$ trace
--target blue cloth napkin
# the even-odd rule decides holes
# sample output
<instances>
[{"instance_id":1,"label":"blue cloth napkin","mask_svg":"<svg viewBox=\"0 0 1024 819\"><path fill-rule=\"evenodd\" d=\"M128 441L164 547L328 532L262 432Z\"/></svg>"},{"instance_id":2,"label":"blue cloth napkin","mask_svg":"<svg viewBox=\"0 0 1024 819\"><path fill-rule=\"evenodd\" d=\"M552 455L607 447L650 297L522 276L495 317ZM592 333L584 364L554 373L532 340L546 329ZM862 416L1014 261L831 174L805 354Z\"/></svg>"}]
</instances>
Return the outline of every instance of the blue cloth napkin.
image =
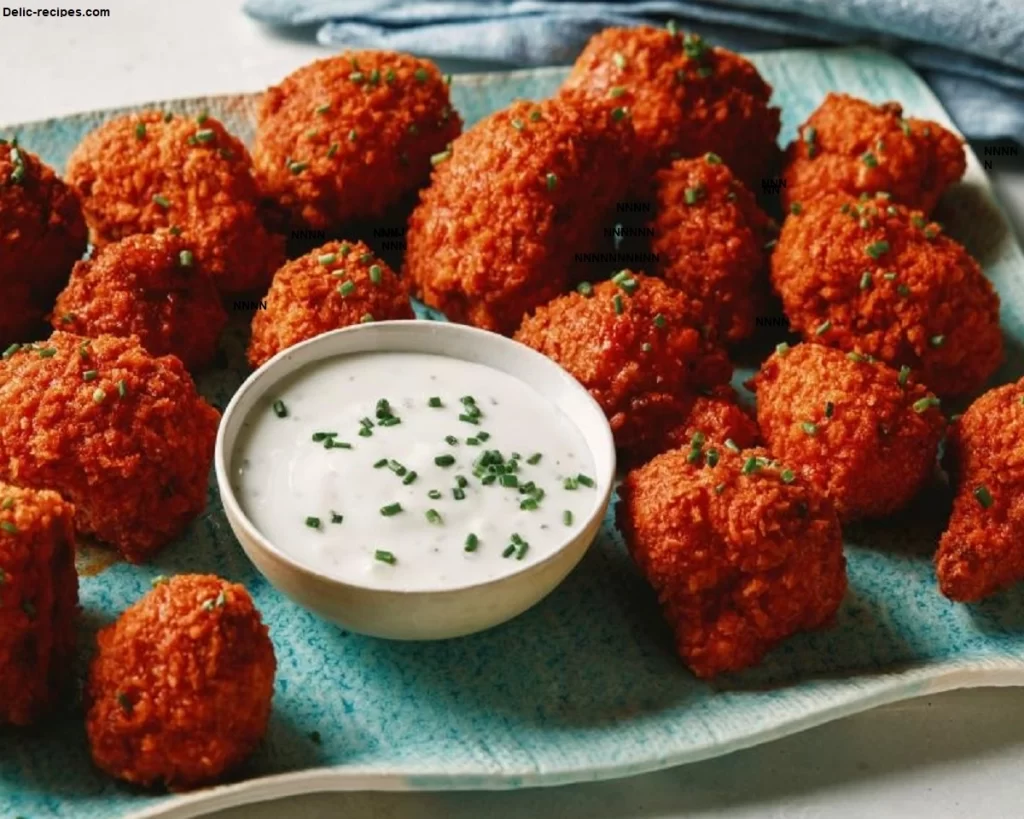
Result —
<instances>
[{"instance_id":1,"label":"blue cloth napkin","mask_svg":"<svg viewBox=\"0 0 1024 819\"><path fill-rule=\"evenodd\" d=\"M514 67L571 63L589 37L604 27L634 25L643 21L676 19L682 28L697 29L712 42L736 50L750 51L801 45L871 43L897 53L920 70L968 138L1024 140L1024 0L676 0L577 2L573 0L262 0L245 0L245 11L261 21L280 26L319 24L318 39L326 45L357 48L387 48L438 58L461 58Z\"/></svg>"}]
</instances>

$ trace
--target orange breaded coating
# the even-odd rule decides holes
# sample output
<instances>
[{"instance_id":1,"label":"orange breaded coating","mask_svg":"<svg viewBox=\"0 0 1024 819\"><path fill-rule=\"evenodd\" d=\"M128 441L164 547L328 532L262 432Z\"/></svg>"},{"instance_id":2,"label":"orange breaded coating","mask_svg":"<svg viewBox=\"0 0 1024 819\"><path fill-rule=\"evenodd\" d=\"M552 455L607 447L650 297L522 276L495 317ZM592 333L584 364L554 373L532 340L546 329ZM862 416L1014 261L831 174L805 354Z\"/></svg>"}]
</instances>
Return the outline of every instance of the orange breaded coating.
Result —
<instances>
[{"instance_id":1,"label":"orange breaded coating","mask_svg":"<svg viewBox=\"0 0 1024 819\"><path fill-rule=\"evenodd\" d=\"M91 337L107 334L117 336L136 336L149 354L157 357L170 354L178 356L188 369L195 371L209 363L215 355L220 334L228 320L215 285L194 252L191 243L169 233L137 234L98 249L89 260L77 262L65 291L59 295L51 317L54 329Z\"/></svg>"},{"instance_id":2,"label":"orange breaded coating","mask_svg":"<svg viewBox=\"0 0 1024 819\"><path fill-rule=\"evenodd\" d=\"M953 600L964 602L976 601L1024 579L1024 379L989 391L977 399L962 416L951 424L946 442L946 458L956 495L948 527L941 539L936 557L937 576L942 593Z\"/></svg>"},{"instance_id":3,"label":"orange breaded coating","mask_svg":"<svg viewBox=\"0 0 1024 819\"><path fill-rule=\"evenodd\" d=\"M614 116L610 108L581 97L564 97L536 103L519 101L481 121L453 143L450 157L436 166L431 186L421 192L421 201L409 220L404 271L414 293L452 320L511 335L528 312L560 294L581 269L575 254L599 248L603 218L625 191L633 168L632 129L627 118Z\"/></svg>"},{"instance_id":4,"label":"orange breaded coating","mask_svg":"<svg viewBox=\"0 0 1024 819\"><path fill-rule=\"evenodd\" d=\"M776 143L780 127L780 109L768 105L772 90L749 61L726 49L710 46L697 35L646 26L631 28L607 28L592 37L576 61L562 89L581 90L603 100L609 100L630 114L635 127L641 152L651 165L665 165L679 157L694 157L715 151L746 185L755 186L778 165L781 155Z\"/></svg>"},{"instance_id":5,"label":"orange breaded coating","mask_svg":"<svg viewBox=\"0 0 1024 819\"><path fill-rule=\"evenodd\" d=\"M841 520L881 516L894 512L910 501L935 468L938 445L946 427L936 399L904 369L901 373L879 362L855 354L852 359L842 351L816 344L801 344L791 348L784 345L763 363L752 383L757 393L757 416L760 429L771 452L832 501Z\"/></svg>"},{"instance_id":6,"label":"orange breaded coating","mask_svg":"<svg viewBox=\"0 0 1024 819\"><path fill-rule=\"evenodd\" d=\"M173 789L184 789L214 782L247 758L255 749L265 733L271 708L276 661L267 629L244 586L207 575L179 575L163 581L97 635L98 650L91 663L85 695L87 709L86 728L94 764L112 776L141 786L165 785Z\"/></svg>"},{"instance_id":7,"label":"orange breaded coating","mask_svg":"<svg viewBox=\"0 0 1024 819\"><path fill-rule=\"evenodd\" d=\"M461 132L461 119L451 106L447 83L433 62L394 52L369 50L346 52L302 67L263 94L253 155L257 177L263 191L291 214L292 226L333 230L349 220L382 216L387 210L428 182L432 156L442 152Z\"/></svg>"},{"instance_id":8,"label":"orange breaded coating","mask_svg":"<svg viewBox=\"0 0 1024 819\"><path fill-rule=\"evenodd\" d=\"M0 369L0 478L21 486L54 489L74 505L76 530L115 546L129 561L140 562L174 538L206 507L208 479L220 414L199 396L181 361L172 355L153 359L134 338L103 336L93 339L56 331L47 341L5 351Z\"/></svg>"},{"instance_id":9,"label":"orange breaded coating","mask_svg":"<svg viewBox=\"0 0 1024 819\"><path fill-rule=\"evenodd\" d=\"M221 292L239 292L264 288L284 257L284 238L268 233L261 221L259 197L247 148L215 119L204 114L194 119L152 111L115 118L88 134L68 159L67 179L81 197L94 244L101 245L138 233L151 233L163 228L179 228Z\"/></svg>"},{"instance_id":10,"label":"orange breaded coating","mask_svg":"<svg viewBox=\"0 0 1024 819\"><path fill-rule=\"evenodd\" d=\"M675 633L677 653L698 677L706 678L758 664L765 653L791 634L824 626L832 620L845 594L847 583L839 521L830 502L786 468L771 461L766 450L711 450L695 442L690 448L670 450L628 474L618 490L617 523L640 570L657 593L666 618Z\"/></svg>"},{"instance_id":11,"label":"orange breaded coating","mask_svg":"<svg viewBox=\"0 0 1024 819\"><path fill-rule=\"evenodd\" d=\"M771 278L793 330L808 340L875 357L895 367L910 366L917 378L941 396L959 395L978 389L996 369L1002 358L1002 336L999 324L999 297L977 264L962 246L944 235L937 223L928 223L920 212L911 211L883 197L851 199L838 194L791 206L791 215L786 219L771 261Z\"/></svg>"},{"instance_id":12,"label":"orange breaded coating","mask_svg":"<svg viewBox=\"0 0 1024 819\"><path fill-rule=\"evenodd\" d=\"M266 309L257 311L253 319L248 358L253 367L258 367L282 350L331 330L366 322L415 318L404 282L362 242L330 242L313 251L286 264L276 273L266 300Z\"/></svg>"},{"instance_id":13,"label":"orange breaded coating","mask_svg":"<svg viewBox=\"0 0 1024 819\"><path fill-rule=\"evenodd\" d=\"M665 449L665 436L686 420L696 393L727 383L733 368L723 348L703 336L700 326L701 305L659 279L623 270L614 280L580 287L583 291L557 297L524 320L514 338L548 356L575 377L588 390L608 416L618 448L639 458Z\"/></svg>"},{"instance_id":14,"label":"orange breaded coating","mask_svg":"<svg viewBox=\"0 0 1024 819\"><path fill-rule=\"evenodd\" d=\"M703 158L679 160L657 174L655 192L656 214L651 224L653 229L652 248L658 259L656 271L670 283L702 301L707 309L707 320L724 340L735 343L753 334L756 315L766 289L767 256L764 244L775 234L773 222L758 206L755 199L715 153L708 153Z\"/></svg>"},{"instance_id":15,"label":"orange breaded coating","mask_svg":"<svg viewBox=\"0 0 1024 819\"><path fill-rule=\"evenodd\" d=\"M0 483L0 724L26 725L44 716L66 695L70 698L74 676L70 666L74 659L78 613L78 583L74 560L74 507L62 500L56 492L31 490Z\"/></svg>"},{"instance_id":16,"label":"orange breaded coating","mask_svg":"<svg viewBox=\"0 0 1024 819\"><path fill-rule=\"evenodd\" d=\"M806 202L820 195L832 193L860 194L886 190L896 201L928 214L933 210L944 190L962 177L967 166L961 138L936 122L902 117L902 107L894 101L877 105L845 94L829 93L823 102L799 129L798 138L788 146L781 200L787 208L791 202Z\"/></svg>"},{"instance_id":17,"label":"orange breaded coating","mask_svg":"<svg viewBox=\"0 0 1024 819\"><path fill-rule=\"evenodd\" d=\"M87 244L87 231L77 195L39 158L13 142L0 139L0 283L5 293L0 309L0 344L23 338L35 328L67 279L73 265L84 254Z\"/></svg>"}]
</instances>

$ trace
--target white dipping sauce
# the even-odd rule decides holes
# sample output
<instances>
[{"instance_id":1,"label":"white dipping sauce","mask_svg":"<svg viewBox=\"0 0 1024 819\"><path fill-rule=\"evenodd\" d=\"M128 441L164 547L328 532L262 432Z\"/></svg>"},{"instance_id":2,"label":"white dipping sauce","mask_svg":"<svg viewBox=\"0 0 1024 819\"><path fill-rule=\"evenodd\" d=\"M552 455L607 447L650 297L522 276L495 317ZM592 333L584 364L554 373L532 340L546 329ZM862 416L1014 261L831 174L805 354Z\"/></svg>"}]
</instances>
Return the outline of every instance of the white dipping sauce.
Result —
<instances>
[{"instance_id":1,"label":"white dipping sauce","mask_svg":"<svg viewBox=\"0 0 1024 819\"><path fill-rule=\"evenodd\" d=\"M274 387L246 418L233 455L232 484L243 510L258 531L278 549L305 567L339 580L375 588L424 591L454 588L508 575L553 553L583 526L598 502L592 459L582 435L555 405L518 379L490 367L438 355L388 352L340 356L310 364ZM500 476L483 484L487 471L473 467L485 452L497 450L506 462L519 452L514 478L520 487L502 485ZM400 423L380 424L378 400L385 398ZM360 435L363 419L371 419L370 435ZM519 491L530 481L544 493ZM448 467L434 461L447 455L455 459ZM381 509L400 505L402 510L386 516ZM461 400L468 395L475 399L476 411ZM467 551L467 538L477 536L475 549ZM460 415L479 418L477 424L460 419ZM459 500L459 475L466 480ZM471 445L481 432L487 440ZM429 405L439 397L442 407Z\"/></svg>"}]
</instances>

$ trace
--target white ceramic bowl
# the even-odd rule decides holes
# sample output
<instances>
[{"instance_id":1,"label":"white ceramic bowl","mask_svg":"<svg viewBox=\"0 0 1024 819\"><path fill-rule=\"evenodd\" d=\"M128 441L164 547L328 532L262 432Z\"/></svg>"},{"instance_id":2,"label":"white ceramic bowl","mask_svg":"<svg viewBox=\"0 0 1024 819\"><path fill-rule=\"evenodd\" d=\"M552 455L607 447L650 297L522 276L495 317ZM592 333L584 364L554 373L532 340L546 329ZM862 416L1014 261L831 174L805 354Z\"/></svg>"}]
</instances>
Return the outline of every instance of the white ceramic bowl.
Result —
<instances>
[{"instance_id":1,"label":"white ceramic bowl","mask_svg":"<svg viewBox=\"0 0 1024 819\"><path fill-rule=\"evenodd\" d=\"M596 536L610 501L616 465L613 438L604 413L583 387L555 363L530 348L495 334L462 325L424 321L395 321L361 325L330 332L283 351L254 372L239 389L224 412L216 440L215 467L222 502L229 523L249 558L275 587L306 608L353 631L384 638L414 640L458 637L492 627L520 614L550 593L576 566ZM325 358L358 353L387 351L437 354L483 364L519 379L554 403L579 428L594 463L597 503L581 530L549 556L497 579L441 591L396 591L370 588L328 577L290 558L260 533L243 512L229 480L235 446L244 418L277 383L306 365Z\"/></svg>"}]
</instances>

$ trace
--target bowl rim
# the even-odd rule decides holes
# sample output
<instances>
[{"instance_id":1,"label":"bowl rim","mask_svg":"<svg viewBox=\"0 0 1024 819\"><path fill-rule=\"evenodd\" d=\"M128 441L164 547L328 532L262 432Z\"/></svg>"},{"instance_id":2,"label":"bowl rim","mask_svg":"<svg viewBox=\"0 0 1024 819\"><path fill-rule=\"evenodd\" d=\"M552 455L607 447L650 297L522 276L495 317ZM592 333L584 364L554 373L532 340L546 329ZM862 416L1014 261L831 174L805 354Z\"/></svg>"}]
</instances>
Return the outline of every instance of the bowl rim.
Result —
<instances>
[{"instance_id":1,"label":"bowl rim","mask_svg":"<svg viewBox=\"0 0 1024 819\"><path fill-rule=\"evenodd\" d=\"M559 364L536 350L505 336L470 326L444 321L429 321L421 319L402 319L347 326L321 334L280 351L250 374L236 391L222 413L215 442L214 467L221 503L230 522L240 527L248 538L262 551L291 569L327 585L357 590L364 593L402 597L427 596L434 597L496 587L537 571L559 559L585 532L601 522L607 513L614 487L617 465L613 433L604 411L586 388ZM487 338L487 343L502 345L530 361L532 366L544 368L558 377L594 411L608 468L603 474L596 465L601 456L573 418L563 411L568 421L576 427L595 461L596 501L584 524L542 560L517 567L510 573L486 580L469 582L439 589L393 589L368 586L324 574L282 551L260 532L243 510L230 482L230 463L233 453L226 449L227 430L239 406L247 395L269 380L271 384L290 376L303 367L329 357L378 352L384 353L402 351L368 349L313 358L296 368L280 373L274 373L300 350L327 345L340 335L377 334L383 332L405 334L427 331L464 335L471 341ZM247 553L246 556L262 576L263 571ZM411 346L403 352L421 352ZM526 386L537 391L536 387L524 381ZM455 358L441 353L428 353Z\"/></svg>"}]
</instances>

